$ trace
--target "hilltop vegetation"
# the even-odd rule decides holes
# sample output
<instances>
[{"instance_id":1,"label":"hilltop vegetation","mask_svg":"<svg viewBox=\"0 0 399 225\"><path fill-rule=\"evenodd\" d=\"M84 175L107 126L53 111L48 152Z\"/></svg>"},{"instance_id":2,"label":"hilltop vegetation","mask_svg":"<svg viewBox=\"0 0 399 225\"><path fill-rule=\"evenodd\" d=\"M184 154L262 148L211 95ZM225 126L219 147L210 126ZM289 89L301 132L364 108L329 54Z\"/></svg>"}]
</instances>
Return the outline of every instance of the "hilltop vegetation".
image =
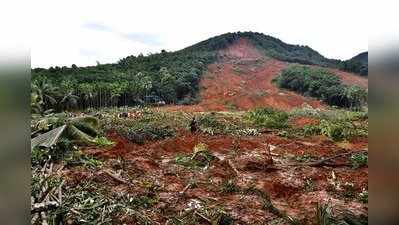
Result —
<instances>
[{"instance_id":1,"label":"hilltop vegetation","mask_svg":"<svg viewBox=\"0 0 399 225\"><path fill-rule=\"evenodd\" d=\"M348 60L340 62L339 64L339 68L345 71L351 72L359 74L363 76L367 76L368 74L368 52L363 52L352 58Z\"/></svg>"},{"instance_id":2,"label":"hilltop vegetation","mask_svg":"<svg viewBox=\"0 0 399 225\"><path fill-rule=\"evenodd\" d=\"M357 86L347 86L343 84L339 77L324 69L320 68L313 68L306 66L294 65L296 66L291 66L283 70L279 76L275 80L278 87L294 91L304 95L314 97L319 99L330 105L350 108L359 109L367 102L367 91L364 89Z\"/></svg>"},{"instance_id":3,"label":"hilltop vegetation","mask_svg":"<svg viewBox=\"0 0 399 225\"><path fill-rule=\"evenodd\" d=\"M325 58L319 53L311 48L307 46L295 45L285 43L278 39L271 36L260 33L254 32L239 32L235 33L228 33L217 36L204 41L197 44L191 47L187 48L187 50L204 50L208 51L213 50L219 50L224 48L233 43L241 38L244 38L248 40L256 47L260 50L267 56L280 60L290 62L297 62L297 63L314 65L327 66L335 67L338 61Z\"/></svg>"}]
</instances>

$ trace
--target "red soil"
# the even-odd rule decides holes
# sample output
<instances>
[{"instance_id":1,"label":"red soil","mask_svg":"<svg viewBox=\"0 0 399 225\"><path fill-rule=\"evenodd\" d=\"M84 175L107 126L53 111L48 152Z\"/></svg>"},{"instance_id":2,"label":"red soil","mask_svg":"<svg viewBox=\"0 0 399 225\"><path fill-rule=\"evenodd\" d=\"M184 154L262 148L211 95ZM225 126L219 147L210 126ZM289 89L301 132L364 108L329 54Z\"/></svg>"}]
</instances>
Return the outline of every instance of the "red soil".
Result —
<instances>
[{"instance_id":1,"label":"red soil","mask_svg":"<svg viewBox=\"0 0 399 225\"><path fill-rule=\"evenodd\" d=\"M229 110L229 107L235 109L242 110L246 110L262 106L268 106L283 110L289 110L295 107L299 107L305 103L315 107L323 107L319 101L308 99L293 92L281 90L272 84L272 79L288 64L272 59L256 62L251 62L244 64L225 63L220 65L211 65L209 68L209 73L204 76L200 84L202 88L201 95L202 102L198 104L208 111L218 111ZM233 70L239 70L240 72L236 72Z\"/></svg>"},{"instance_id":2,"label":"red soil","mask_svg":"<svg viewBox=\"0 0 399 225\"><path fill-rule=\"evenodd\" d=\"M106 149L86 149L85 153L94 155L106 161L104 167L118 172L123 161L123 172L121 176L135 183L133 188L117 182L108 176L102 173L89 174L74 168L64 176L68 177L70 186L76 185L82 179L91 179L109 186L116 192L126 192L138 195L145 192L145 188L139 185L149 180L156 181L161 187L159 194L159 202L154 208L169 212L172 216L177 212L184 211L190 199L198 199L212 201L216 204L222 204L224 209L236 220L238 224L244 223L251 224L279 219L267 210L263 210L261 199L255 195L245 195L237 193L221 193L218 188L225 181L233 179L238 186L243 189L253 186L269 194L275 206L292 217L298 218L305 224L313 224L316 204L331 201L336 211L350 210L356 214L367 214L367 206L355 200L349 200L343 197L344 189L331 189L332 170L341 186L348 182L354 184L354 191L356 195L368 186L368 168L354 170L350 166L332 167L285 167L275 170L268 170L267 167L271 165L269 156L265 150L266 143L272 145L273 161L276 166L295 162L295 157L309 155L317 158L326 157L350 150L359 150L367 145L367 139L356 139L348 143L349 149L344 149L324 137L316 137L288 139L271 134L262 134L258 136L242 136L220 135L210 136L202 133L192 134L186 131L180 131L177 136L157 141L147 142L142 145L132 143L115 133L109 133L108 138L118 143L113 147ZM217 157L207 170L199 170L185 169L174 164L176 155L191 155L194 147L199 143L205 143L211 153ZM195 179L196 186L186 190L184 196L178 194L185 188L189 181ZM162 224L166 222L164 217L157 215L148 215L154 220ZM311 180L313 185L311 190L305 190L305 180ZM240 174L238 175L225 159L230 159ZM307 119L299 118L295 122L302 123L308 123ZM337 163L348 163L347 159L336 159Z\"/></svg>"},{"instance_id":3,"label":"red soil","mask_svg":"<svg viewBox=\"0 0 399 225\"><path fill-rule=\"evenodd\" d=\"M369 89L368 88L368 79L364 77L359 76L352 73L347 72L336 69L329 69L340 77L344 84L351 85L357 85L363 88Z\"/></svg>"},{"instance_id":4,"label":"red soil","mask_svg":"<svg viewBox=\"0 0 399 225\"><path fill-rule=\"evenodd\" d=\"M295 128L302 128L306 125L317 125L321 122L320 121L314 118L306 117L295 117L290 121L291 125Z\"/></svg>"},{"instance_id":5,"label":"red soil","mask_svg":"<svg viewBox=\"0 0 399 225\"><path fill-rule=\"evenodd\" d=\"M324 137L313 137L301 139L287 139L271 134L264 134L254 137L219 135L211 136L199 133L193 134L182 131L175 137L158 141L146 143L142 145L133 144L114 134L109 135L112 140L118 142L116 146L108 150L103 150L96 154L110 160L121 156L128 166L126 173L131 177L141 177L155 180L163 188L159 194L159 203L154 207L173 216L186 209L188 202L192 199L211 201L211 205L221 204L226 212L234 218L236 224L261 224L267 221L278 220L277 216L263 208L261 199L254 195L230 194L220 193L219 188L223 181L232 180L242 189L248 188L252 185L270 195L272 202L278 209L299 220L304 224L314 224L315 218L315 209L317 204L329 202L333 204L334 213L339 213L345 210L349 210L356 214L367 214L368 206L356 200L343 198L344 190L331 188L332 171L341 185L353 182L355 198L362 189L368 187L368 168L355 170L348 166L334 168L328 167L290 167L278 170L268 170L269 158L265 156L265 147L267 143L273 145L274 163L278 165L292 162L296 157L311 156L317 158L326 157L348 151L364 149L367 145L367 139L357 139L347 143L348 149L343 149L333 142ZM271 59L264 63L267 67L258 68L252 75L231 75L232 64L224 64L219 66L221 72L216 74L215 78L205 77L201 84L205 87L201 93L203 100L200 104L195 106L175 107L174 109L185 109L191 111L216 110L228 110L222 100L227 99L233 102L240 109L247 109L260 105L268 105L283 109L290 109L305 102L316 107L323 107L319 102L309 100L290 92L283 92L288 96L279 96L279 91L268 82L285 64ZM180 168L174 164L175 157L182 154L187 155L192 154L194 147L199 143L205 143L213 154L221 158L229 158L239 172L238 176L228 163L219 160L213 161L208 169L204 171L198 171ZM307 124L318 124L316 120L303 117L294 119L291 123L296 127L301 127ZM258 91L267 86L270 95L254 98L254 92ZM197 183L195 187L187 189L183 197L179 197L179 193L184 190L189 181L194 179ZM161 224L166 223L165 216L148 215L154 220ZM305 190L306 180L310 180L313 186L311 190ZM130 193L140 193L140 188L130 189L123 187ZM208 76L215 74L218 65L213 65L212 69ZM337 159L336 163L350 163L345 159ZM259 79L265 82L258 84ZM226 94L236 92L241 94ZM253 81L250 76L254 77Z\"/></svg>"},{"instance_id":6,"label":"red soil","mask_svg":"<svg viewBox=\"0 0 399 225\"><path fill-rule=\"evenodd\" d=\"M259 60L264 58L264 55L257 50L248 40L244 39L241 39L235 43L227 48L219 51L219 54L222 59L222 61L237 60L245 60L249 61L254 60Z\"/></svg>"},{"instance_id":7,"label":"red soil","mask_svg":"<svg viewBox=\"0 0 399 225\"><path fill-rule=\"evenodd\" d=\"M319 101L311 98L307 98L293 92L279 89L272 82L279 72L290 64L266 57L255 48L250 42L245 39L238 40L238 42L219 52L220 58L219 62L208 66L208 71L201 80L200 85L201 88L200 93L201 102L199 104L190 106L169 106L163 107L164 110L173 111L185 111L190 112L209 111L247 110L255 107L266 106L273 107L282 110L289 110L307 104L315 108L324 108L324 104ZM367 89L368 84L368 80L363 77L335 69L329 69L340 77L345 84L352 85L358 85Z\"/></svg>"}]
</instances>

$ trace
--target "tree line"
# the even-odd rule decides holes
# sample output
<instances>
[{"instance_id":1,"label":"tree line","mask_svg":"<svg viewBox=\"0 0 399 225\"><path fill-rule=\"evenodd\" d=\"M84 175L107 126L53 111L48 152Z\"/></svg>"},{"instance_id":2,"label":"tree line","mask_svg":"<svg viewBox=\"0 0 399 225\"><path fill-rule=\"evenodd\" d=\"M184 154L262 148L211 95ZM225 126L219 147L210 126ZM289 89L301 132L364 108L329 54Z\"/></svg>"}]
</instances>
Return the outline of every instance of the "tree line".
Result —
<instances>
[{"instance_id":1,"label":"tree line","mask_svg":"<svg viewBox=\"0 0 399 225\"><path fill-rule=\"evenodd\" d=\"M160 101L167 103L180 104L189 104L197 100L198 86L200 78L207 65L216 59L216 53L211 51L203 51L199 49L190 49L177 52L169 52L163 51L157 54L130 56L120 60L114 64L101 64L96 66L80 67L73 65L69 67L52 67L48 69L37 68L32 70L31 95L31 104L33 112L41 112L51 109L58 111L67 110L116 106L129 106Z\"/></svg>"}]
</instances>

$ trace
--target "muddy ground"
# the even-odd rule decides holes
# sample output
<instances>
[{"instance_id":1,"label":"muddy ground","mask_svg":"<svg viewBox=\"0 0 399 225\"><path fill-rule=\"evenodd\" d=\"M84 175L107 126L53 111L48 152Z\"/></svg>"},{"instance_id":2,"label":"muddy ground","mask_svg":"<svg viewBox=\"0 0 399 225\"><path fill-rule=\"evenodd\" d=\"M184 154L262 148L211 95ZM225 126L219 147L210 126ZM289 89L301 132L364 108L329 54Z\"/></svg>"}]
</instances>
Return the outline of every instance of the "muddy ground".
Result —
<instances>
[{"instance_id":1,"label":"muddy ground","mask_svg":"<svg viewBox=\"0 0 399 225\"><path fill-rule=\"evenodd\" d=\"M148 216L151 220L160 224L165 224L173 218L188 210L193 201L205 206L222 208L233 220L235 224L290 224L286 220L264 208L263 200L256 195L246 193L241 190L258 189L269 195L272 203L278 210L304 224L315 224L316 204L330 203L336 216L348 210L357 215L367 215L367 206L358 199L358 194L368 187L368 168L354 169L345 157L335 159L330 162L337 166L306 166L292 165L308 160L324 158L342 153L367 149L367 139L360 138L345 143L345 147L320 136L305 138L285 138L272 134L264 133L257 136L241 136L219 135L212 136L201 133L192 134L188 131L182 130L174 137L158 141L148 142L141 145L132 143L114 132L108 133L108 138L117 144L107 149L88 148L83 152L105 161L101 169L111 171L130 184L123 183L103 174L77 167L65 171L65 176L71 188L81 182L93 178L102 185L117 193L140 195L146 192L144 181L153 183L158 187L156 194L159 198L157 202L148 212ZM192 156L194 147L203 142L214 157L207 167L193 168L176 164L176 158L180 156ZM231 191L222 191L223 185L232 182L237 190ZM209 224L205 219L202 224Z\"/></svg>"}]
</instances>

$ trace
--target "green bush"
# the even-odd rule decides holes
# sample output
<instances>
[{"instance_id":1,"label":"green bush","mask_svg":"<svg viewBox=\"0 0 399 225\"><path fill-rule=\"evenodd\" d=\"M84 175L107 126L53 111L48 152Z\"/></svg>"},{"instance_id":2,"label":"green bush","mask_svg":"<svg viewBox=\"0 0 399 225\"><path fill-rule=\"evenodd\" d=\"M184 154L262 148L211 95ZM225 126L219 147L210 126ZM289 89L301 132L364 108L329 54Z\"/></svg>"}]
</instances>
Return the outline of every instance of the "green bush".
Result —
<instances>
[{"instance_id":1,"label":"green bush","mask_svg":"<svg viewBox=\"0 0 399 225\"><path fill-rule=\"evenodd\" d=\"M335 141L344 140L349 140L355 137L367 137L368 133L367 124L363 122L363 117L357 112L352 112L349 114L344 113L340 111L338 112L335 111L331 112L325 112L316 116L319 118L323 118L318 125L313 125L309 124L302 126L301 133L306 136L319 135L323 135Z\"/></svg>"},{"instance_id":2,"label":"green bush","mask_svg":"<svg viewBox=\"0 0 399 225\"><path fill-rule=\"evenodd\" d=\"M103 163L103 162L90 155L84 154L83 152L79 151L72 151L65 155L64 159L65 163L69 166L83 166L85 167L94 169L100 167Z\"/></svg>"},{"instance_id":3,"label":"green bush","mask_svg":"<svg viewBox=\"0 0 399 225\"><path fill-rule=\"evenodd\" d=\"M368 155L365 153L355 153L357 154L353 154L350 159L352 164L352 167L355 169L362 167L367 165L368 161Z\"/></svg>"},{"instance_id":4,"label":"green bush","mask_svg":"<svg viewBox=\"0 0 399 225\"><path fill-rule=\"evenodd\" d=\"M109 146L115 144L115 143L109 140L105 137L98 137L94 139L94 143L98 146L102 147L103 146Z\"/></svg>"},{"instance_id":5,"label":"green bush","mask_svg":"<svg viewBox=\"0 0 399 225\"><path fill-rule=\"evenodd\" d=\"M350 139L354 137L365 136L369 135L368 134L367 129L365 129L361 127L357 127L351 122L347 121L335 120L331 121L323 119L322 121L321 119L320 126L319 124L321 134L326 136L336 141L339 140L346 139Z\"/></svg>"},{"instance_id":6,"label":"green bush","mask_svg":"<svg viewBox=\"0 0 399 225\"><path fill-rule=\"evenodd\" d=\"M223 193L235 193L240 191L240 188L235 184L234 180L226 180L228 181L223 181L220 187L220 192Z\"/></svg>"},{"instance_id":7,"label":"green bush","mask_svg":"<svg viewBox=\"0 0 399 225\"><path fill-rule=\"evenodd\" d=\"M164 139L168 137L171 137L175 135L175 130L169 126L168 125L148 124L144 124L140 123L135 126L131 127L121 127L118 129L118 133L119 132L129 140L133 142L138 144L142 144L146 141L151 141Z\"/></svg>"},{"instance_id":8,"label":"green bush","mask_svg":"<svg viewBox=\"0 0 399 225\"><path fill-rule=\"evenodd\" d=\"M214 114L212 113L210 114L206 114L202 115L197 119L199 127L202 132L207 133L211 135L225 133L227 128L226 124L225 124L218 120Z\"/></svg>"},{"instance_id":9,"label":"green bush","mask_svg":"<svg viewBox=\"0 0 399 225\"><path fill-rule=\"evenodd\" d=\"M175 161L176 164L195 169L200 168L208 167L210 164L215 158L209 150L206 144L202 143L199 143L194 147L193 152L191 155L180 155L176 156Z\"/></svg>"},{"instance_id":10,"label":"green bush","mask_svg":"<svg viewBox=\"0 0 399 225\"><path fill-rule=\"evenodd\" d=\"M317 135L321 133L321 130L319 125L312 125L306 124L308 125L304 125L303 130L303 134L306 136Z\"/></svg>"},{"instance_id":11,"label":"green bush","mask_svg":"<svg viewBox=\"0 0 399 225\"><path fill-rule=\"evenodd\" d=\"M48 150L47 150L43 148L36 147L31 150L31 165L34 166L43 164L48 158L49 156Z\"/></svg>"},{"instance_id":12,"label":"green bush","mask_svg":"<svg viewBox=\"0 0 399 225\"><path fill-rule=\"evenodd\" d=\"M250 111L246 114L247 119L248 119L254 124L259 127L274 128L283 128L288 127L288 115L286 112L280 111L270 108L260 108Z\"/></svg>"}]
</instances>

